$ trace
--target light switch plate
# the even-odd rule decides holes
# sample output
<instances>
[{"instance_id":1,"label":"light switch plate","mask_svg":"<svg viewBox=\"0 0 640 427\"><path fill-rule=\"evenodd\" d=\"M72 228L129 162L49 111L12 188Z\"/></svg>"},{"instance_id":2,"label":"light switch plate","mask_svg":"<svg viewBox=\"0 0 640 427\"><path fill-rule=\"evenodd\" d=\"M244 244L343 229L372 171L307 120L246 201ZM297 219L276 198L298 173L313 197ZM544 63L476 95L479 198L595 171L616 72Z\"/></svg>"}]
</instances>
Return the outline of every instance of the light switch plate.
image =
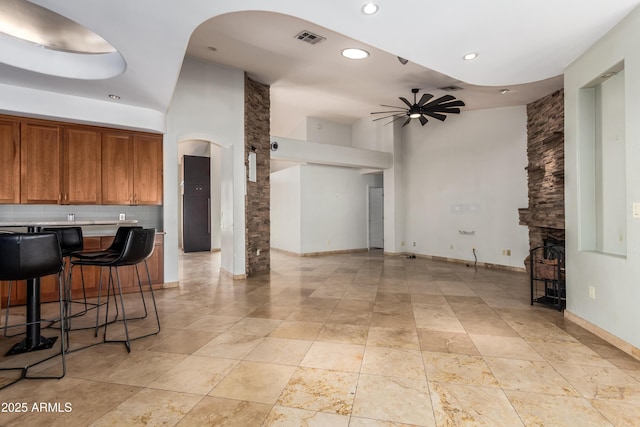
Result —
<instances>
[{"instance_id":1,"label":"light switch plate","mask_svg":"<svg viewBox=\"0 0 640 427\"><path fill-rule=\"evenodd\" d=\"M632 217L635 218L640 218L640 204L639 202L635 202L633 203L632 212Z\"/></svg>"}]
</instances>

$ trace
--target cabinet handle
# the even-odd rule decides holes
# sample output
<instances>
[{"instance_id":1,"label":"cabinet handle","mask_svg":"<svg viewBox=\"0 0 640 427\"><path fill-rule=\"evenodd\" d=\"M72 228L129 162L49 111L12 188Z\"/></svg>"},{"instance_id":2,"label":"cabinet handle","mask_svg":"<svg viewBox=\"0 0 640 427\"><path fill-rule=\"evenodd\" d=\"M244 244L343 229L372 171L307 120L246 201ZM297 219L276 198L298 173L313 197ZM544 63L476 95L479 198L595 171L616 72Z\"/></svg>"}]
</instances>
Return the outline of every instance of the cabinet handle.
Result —
<instances>
[{"instance_id":1,"label":"cabinet handle","mask_svg":"<svg viewBox=\"0 0 640 427\"><path fill-rule=\"evenodd\" d=\"M209 235L211 232L211 200L212 199L208 198L207 209L207 231Z\"/></svg>"},{"instance_id":2,"label":"cabinet handle","mask_svg":"<svg viewBox=\"0 0 640 427\"><path fill-rule=\"evenodd\" d=\"M62 202L62 193L59 193L58 200L59 203Z\"/></svg>"},{"instance_id":3,"label":"cabinet handle","mask_svg":"<svg viewBox=\"0 0 640 427\"><path fill-rule=\"evenodd\" d=\"M68 201L68 195L66 192L64 197L65 201Z\"/></svg>"}]
</instances>

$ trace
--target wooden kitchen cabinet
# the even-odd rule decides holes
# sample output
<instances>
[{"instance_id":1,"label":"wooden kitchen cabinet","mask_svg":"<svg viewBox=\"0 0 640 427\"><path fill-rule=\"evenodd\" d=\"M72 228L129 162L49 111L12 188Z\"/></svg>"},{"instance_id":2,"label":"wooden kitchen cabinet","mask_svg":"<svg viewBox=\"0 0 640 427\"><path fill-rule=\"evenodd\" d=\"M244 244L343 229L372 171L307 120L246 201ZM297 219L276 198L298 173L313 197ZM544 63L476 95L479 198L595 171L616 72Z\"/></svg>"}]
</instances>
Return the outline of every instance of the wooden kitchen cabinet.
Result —
<instances>
[{"instance_id":1,"label":"wooden kitchen cabinet","mask_svg":"<svg viewBox=\"0 0 640 427\"><path fill-rule=\"evenodd\" d=\"M133 139L133 167L134 201L134 205L161 205L163 201L163 162L162 137L155 135L136 135Z\"/></svg>"},{"instance_id":2,"label":"wooden kitchen cabinet","mask_svg":"<svg viewBox=\"0 0 640 427\"><path fill-rule=\"evenodd\" d=\"M132 164L131 135L127 133L104 132L102 136L102 203L109 205L126 205L133 204L133 184L131 174Z\"/></svg>"},{"instance_id":3,"label":"wooden kitchen cabinet","mask_svg":"<svg viewBox=\"0 0 640 427\"><path fill-rule=\"evenodd\" d=\"M40 123L23 123L21 125L21 203L34 204L53 204L62 203L62 134L60 126Z\"/></svg>"},{"instance_id":4,"label":"wooden kitchen cabinet","mask_svg":"<svg viewBox=\"0 0 640 427\"><path fill-rule=\"evenodd\" d=\"M75 204L92 205L101 204L102 200L101 181L101 140L99 131L90 129L65 128L63 144L63 204Z\"/></svg>"},{"instance_id":5,"label":"wooden kitchen cabinet","mask_svg":"<svg viewBox=\"0 0 640 427\"><path fill-rule=\"evenodd\" d=\"M163 160L162 135L89 126L35 119L0 115L0 203L12 204L137 205L163 205Z\"/></svg>"},{"instance_id":6,"label":"wooden kitchen cabinet","mask_svg":"<svg viewBox=\"0 0 640 427\"><path fill-rule=\"evenodd\" d=\"M100 132L89 128L60 126L51 124L23 122L21 128L21 203L34 204L74 204L93 205L101 203L101 167Z\"/></svg>"},{"instance_id":7,"label":"wooden kitchen cabinet","mask_svg":"<svg viewBox=\"0 0 640 427\"><path fill-rule=\"evenodd\" d=\"M162 137L158 135L141 135L122 132L104 132L102 138L102 204L132 205L161 205L163 200L163 185L162 170L163 166L162 153Z\"/></svg>"},{"instance_id":8,"label":"wooden kitchen cabinet","mask_svg":"<svg viewBox=\"0 0 640 427\"><path fill-rule=\"evenodd\" d=\"M15 204L20 202L20 125L18 121L8 119L0 118L0 203L5 204Z\"/></svg>"}]
</instances>

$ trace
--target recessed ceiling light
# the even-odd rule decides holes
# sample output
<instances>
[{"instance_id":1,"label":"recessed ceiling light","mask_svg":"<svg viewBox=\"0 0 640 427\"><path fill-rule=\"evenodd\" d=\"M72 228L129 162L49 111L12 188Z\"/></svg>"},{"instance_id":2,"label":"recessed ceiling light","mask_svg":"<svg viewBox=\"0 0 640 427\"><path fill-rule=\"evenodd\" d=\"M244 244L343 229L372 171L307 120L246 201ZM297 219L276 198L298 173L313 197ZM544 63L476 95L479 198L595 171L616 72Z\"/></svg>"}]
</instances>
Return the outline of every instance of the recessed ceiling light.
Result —
<instances>
[{"instance_id":1,"label":"recessed ceiling light","mask_svg":"<svg viewBox=\"0 0 640 427\"><path fill-rule=\"evenodd\" d=\"M379 8L377 4L370 2L367 3L362 6L362 12L366 15L370 15L375 14L378 10Z\"/></svg>"},{"instance_id":2,"label":"recessed ceiling light","mask_svg":"<svg viewBox=\"0 0 640 427\"><path fill-rule=\"evenodd\" d=\"M473 60L477 58L478 57L478 53L474 52L472 52L465 54L463 57L464 60Z\"/></svg>"},{"instance_id":3,"label":"recessed ceiling light","mask_svg":"<svg viewBox=\"0 0 640 427\"><path fill-rule=\"evenodd\" d=\"M119 100L122 98L118 95L114 94L109 94L108 97L114 100Z\"/></svg>"},{"instance_id":4,"label":"recessed ceiling light","mask_svg":"<svg viewBox=\"0 0 640 427\"><path fill-rule=\"evenodd\" d=\"M501 88L500 93L504 95L505 94L509 93L510 91L511 90L504 88L506 89L502 89Z\"/></svg>"},{"instance_id":5,"label":"recessed ceiling light","mask_svg":"<svg viewBox=\"0 0 640 427\"><path fill-rule=\"evenodd\" d=\"M615 74L616 76L616 72L610 72L606 73L600 76L601 78L606 79L607 79L614 76Z\"/></svg>"},{"instance_id":6,"label":"recessed ceiling light","mask_svg":"<svg viewBox=\"0 0 640 427\"><path fill-rule=\"evenodd\" d=\"M356 48L347 48L342 50L341 54L345 57L351 59L363 59L368 57L369 53L366 51L362 49Z\"/></svg>"}]
</instances>

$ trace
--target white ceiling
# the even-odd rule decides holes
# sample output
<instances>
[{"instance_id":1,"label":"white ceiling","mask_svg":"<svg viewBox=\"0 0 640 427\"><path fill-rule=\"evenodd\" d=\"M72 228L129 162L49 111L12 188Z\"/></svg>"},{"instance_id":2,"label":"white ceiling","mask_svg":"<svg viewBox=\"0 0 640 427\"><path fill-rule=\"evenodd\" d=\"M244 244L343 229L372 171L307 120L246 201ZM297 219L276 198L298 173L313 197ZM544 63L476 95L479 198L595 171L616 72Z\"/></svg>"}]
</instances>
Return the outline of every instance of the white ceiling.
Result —
<instances>
[{"instance_id":1,"label":"white ceiling","mask_svg":"<svg viewBox=\"0 0 640 427\"><path fill-rule=\"evenodd\" d=\"M89 80L59 77L25 70L8 64L6 36L0 37L0 84L57 92L109 102L108 93L121 95L119 103L166 113L185 54L245 70L256 79L271 85L273 127L294 113L349 123L379 109L378 104L400 105L397 96L411 97L410 89L416 87L440 95L437 88L454 84L464 89L452 94L467 103L467 110L528 103L562 86L562 70L594 43L639 4L640 0L610 0L603 2L576 0L454 0L434 2L423 0L378 0L379 13L366 17L360 10L365 0L325 0L313 3L296 0L181 0L116 0L97 2L82 0L32 0L91 29L118 49L126 62L126 70L116 77ZM366 61L349 61L339 56L340 49L353 46L366 48L371 55ZM310 30L328 39L313 47L293 38L300 30ZM479 52L475 61L463 61L461 56L471 51ZM407 57L409 64L401 65L396 56ZM512 90L506 96L498 93L503 87Z\"/></svg>"},{"instance_id":2,"label":"white ceiling","mask_svg":"<svg viewBox=\"0 0 640 427\"><path fill-rule=\"evenodd\" d=\"M222 64L247 71L252 78L271 85L272 111L272 135L285 135L292 117L306 116L317 117L348 124L362 117L383 117L387 114L370 116L371 111L387 111L380 104L399 106L405 105L397 98L402 96L412 101L411 88L418 88L438 96L448 93L438 88L455 85L463 90L448 92L464 101L467 109L491 108L526 104L562 87L562 76L558 75L535 83L494 86L479 86L467 83L411 62L404 65L394 55L304 20L282 14L255 11L232 13L214 18L204 23L193 33L186 54L210 62ZM371 55L363 60L349 60L339 54L346 47L359 47L368 51ZM303 30L312 32L327 39L314 45L299 41L295 36ZM509 89L509 94L501 95L501 89Z\"/></svg>"}]
</instances>

